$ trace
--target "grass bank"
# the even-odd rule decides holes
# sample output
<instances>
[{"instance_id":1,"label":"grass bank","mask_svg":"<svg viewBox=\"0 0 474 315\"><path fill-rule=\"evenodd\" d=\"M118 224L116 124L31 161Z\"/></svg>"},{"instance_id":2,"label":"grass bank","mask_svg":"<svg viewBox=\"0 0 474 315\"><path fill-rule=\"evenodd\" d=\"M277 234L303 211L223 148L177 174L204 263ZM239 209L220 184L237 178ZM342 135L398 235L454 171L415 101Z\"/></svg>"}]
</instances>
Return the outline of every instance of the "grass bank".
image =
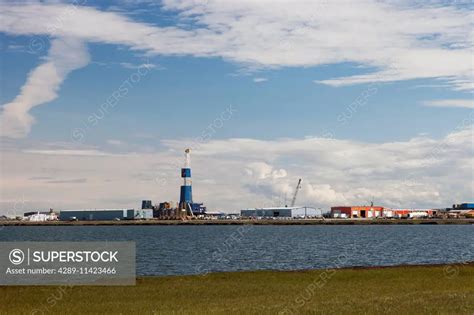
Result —
<instances>
[{"instance_id":1,"label":"grass bank","mask_svg":"<svg viewBox=\"0 0 474 315\"><path fill-rule=\"evenodd\" d=\"M198 276L146 277L137 279L137 286L127 287L15 287L0 287L0 314L210 314L362 314L474 314L474 264L447 266L406 266L383 268L366 268L283 272L269 271L226 273L218 273Z\"/></svg>"}]
</instances>

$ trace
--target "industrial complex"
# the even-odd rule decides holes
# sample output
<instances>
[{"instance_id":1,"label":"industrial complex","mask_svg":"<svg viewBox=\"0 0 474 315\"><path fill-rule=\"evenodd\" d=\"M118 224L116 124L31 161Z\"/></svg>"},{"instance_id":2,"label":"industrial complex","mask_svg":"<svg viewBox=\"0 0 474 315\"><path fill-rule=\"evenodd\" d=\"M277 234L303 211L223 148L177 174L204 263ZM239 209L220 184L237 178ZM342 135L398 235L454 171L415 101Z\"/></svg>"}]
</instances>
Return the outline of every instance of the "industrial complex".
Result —
<instances>
[{"instance_id":1,"label":"industrial complex","mask_svg":"<svg viewBox=\"0 0 474 315\"><path fill-rule=\"evenodd\" d=\"M229 214L222 212L208 211L203 203L194 202L192 191L191 166L190 149L185 149L184 154L184 165L180 172L183 183L180 188L179 202L175 203L166 201L155 204L150 200L142 200L141 209L84 209L62 210L58 213L52 210L27 212L22 216L15 219L38 222L39 221L79 221L144 220L184 220L207 219L241 219L245 220L264 219L312 219L316 218L327 219L387 219L396 218L400 219L447 218L474 218L474 203L455 204L451 207L439 209L396 209L380 206L375 206L372 201L371 205L353 206L349 205L341 206L334 206L327 210L311 207L301 207L295 206L302 179L298 180L290 205L274 207L254 208L242 209L239 213Z\"/></svg>"},{"instance_id":2,"label":"industrial complex","mask_svg":"<svg viewBox=\"0 0 474 315\"><path fill-rule=\"evenodd\" d=\"M59 220L74 221L74 220L87 221L118 220L136 220L151 219L155 218L160 219L189 219L201 217L206 214L206 207L201 203L197 203L193 201L192 190L191 170L190 163L190 149L186 149L184 153L184 166L181 170L181 177L183 180L183 184L180 188L180 196L179 203L176 205L170 202L162 202L156 207L151 200L143 200L139 210L133 209L91 209L69 210L61 210L59 214Z\"/></svg>"},{"instance_id":3,"label":"industrial complex","mask_svg":"<svg viewBox=\"0 0 474 315\"><path fill-rule=\"evenodd\" d=\"M436 209L397 209L371 205L369 206L345 206L331 207L331 211L330 213L333 218L388 218L412 218L455 217L474 217L474 203L464 203L462 204L454 205L450 208Z\"/></svg>"}]
</instances>

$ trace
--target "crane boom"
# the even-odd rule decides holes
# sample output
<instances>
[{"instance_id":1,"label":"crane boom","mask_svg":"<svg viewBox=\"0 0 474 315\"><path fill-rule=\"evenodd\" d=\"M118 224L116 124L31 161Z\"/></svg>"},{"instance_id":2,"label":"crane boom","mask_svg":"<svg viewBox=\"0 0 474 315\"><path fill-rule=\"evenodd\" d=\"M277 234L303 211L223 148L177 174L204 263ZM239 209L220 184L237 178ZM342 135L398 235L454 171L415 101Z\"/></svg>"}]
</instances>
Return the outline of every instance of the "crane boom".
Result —
<instances>
[{"instance_id":1,"label":"crane boom","mask_svg":"<svg viewBox=\"0 0 474 315\"><path fill-rule=\"evenodd\" d=\"M298 192L301 188L301 183L302 179L299 179L298 183L296 187L295 192L293 196L292 202L291 203L291 207L294 207L295 205Z\"/></svg>"}]
</instances>

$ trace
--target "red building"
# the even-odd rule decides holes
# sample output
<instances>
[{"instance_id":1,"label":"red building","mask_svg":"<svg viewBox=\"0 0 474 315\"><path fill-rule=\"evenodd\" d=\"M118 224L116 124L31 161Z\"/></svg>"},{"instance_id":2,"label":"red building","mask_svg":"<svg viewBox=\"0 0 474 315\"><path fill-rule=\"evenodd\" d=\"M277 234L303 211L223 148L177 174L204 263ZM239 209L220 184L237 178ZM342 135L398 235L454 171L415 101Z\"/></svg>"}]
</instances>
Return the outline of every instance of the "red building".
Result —
<instances>
[{"instance_id":1,"label":"red building","mask_svg":"<svg viewBox=\"0 0 474 315\"><path fill-rule=\"evenodd\" d=\"M382 217L383 213L384 207L378 206L338 206L334 207L331 207L331 213L333 217L359 218L371 218Z\"/></svg>"}]
</instances>

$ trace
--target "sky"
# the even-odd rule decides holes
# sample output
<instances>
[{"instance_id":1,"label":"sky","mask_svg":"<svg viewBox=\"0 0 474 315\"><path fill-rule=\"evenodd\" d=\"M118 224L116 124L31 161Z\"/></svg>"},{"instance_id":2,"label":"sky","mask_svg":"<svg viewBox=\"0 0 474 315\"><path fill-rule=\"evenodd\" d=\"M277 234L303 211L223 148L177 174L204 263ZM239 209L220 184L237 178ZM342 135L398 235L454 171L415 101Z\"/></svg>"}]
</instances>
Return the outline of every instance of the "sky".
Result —
<instances>
[{"instance_id":1,"label":"sky","mask_svg":"<svg viewBox=\"0 0 474 315\"><path fill-rule=\"evenodd\" d=\"M299 178L303 181L296 205L327 209L332 206L375 204L395 208L445 208L457 203L474 201L473 5L471 1L346 1L218 0L108 1L75 0L71 1L0 1L0 140L1 150L0 213L12 215L35 209L138 208L143 198L158 202L178 200L184 149L191 147L194 201L204 202L210 210L232 212L251 207L282 206L290 202Z\"/></svg>"}]
</instances>

